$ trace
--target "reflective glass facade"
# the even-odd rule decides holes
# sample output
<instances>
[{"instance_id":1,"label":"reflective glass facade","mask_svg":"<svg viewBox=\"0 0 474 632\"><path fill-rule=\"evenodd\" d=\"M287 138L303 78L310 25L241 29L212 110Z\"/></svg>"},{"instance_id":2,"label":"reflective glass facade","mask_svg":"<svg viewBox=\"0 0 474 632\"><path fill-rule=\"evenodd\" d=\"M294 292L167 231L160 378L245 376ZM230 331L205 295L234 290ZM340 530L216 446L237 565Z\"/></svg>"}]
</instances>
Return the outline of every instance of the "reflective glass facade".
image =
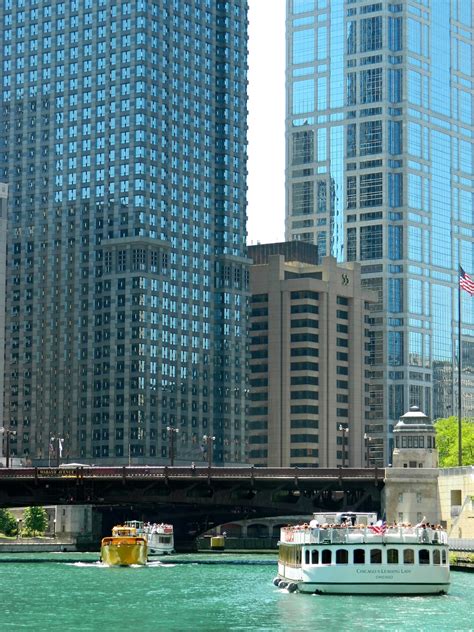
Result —
<instances>
[{"instance_id":1,"label":"reflective glass facade","mask_svg":"<svg viewBox=\"0 0 474 632\"><path fill-rule=\"evenodd\" d=\"M296 2L288 0L287 133L287 197L286 238L308 241L320 245L320 255L332 254L340 261L360 261L365 285L379 296L372 313L371 354L372 383L367 399L366 429L377 441L380 464L390 462L392 426L409 406L416 405L433 418L457 413L457 287L459 263L470 273L474 273L473 192L473 5L469 0L401 0L397 1L343 0ZM471 297L462 293L463 346L463 405L465 414L472 416L474 409L473 357L474 311ZM295 135L315 148L310 152L295 151ZM296 191L305 190L306 205L296 204Z\"/></svg>"},{"instance_id":2,"label":"reflective glass facade","mask_svg":"<svg viewBox=\"0 0 474 632\"><path fill-rule=\"evenodd\" d=\"M18 431L11 452L37 462L48 462L50 437L64 437L63 459L146 462L169 461L169 427L180 428L175 440L176 461L203 459L202 434L215 436L213 461L224 463L244 460L245 346L241 339L245 329L248 271L245 251L247 0L115 0L0 0L2 76L0 181L9 184L9 210L5 418Z\"/></svg>"}]
</instances>

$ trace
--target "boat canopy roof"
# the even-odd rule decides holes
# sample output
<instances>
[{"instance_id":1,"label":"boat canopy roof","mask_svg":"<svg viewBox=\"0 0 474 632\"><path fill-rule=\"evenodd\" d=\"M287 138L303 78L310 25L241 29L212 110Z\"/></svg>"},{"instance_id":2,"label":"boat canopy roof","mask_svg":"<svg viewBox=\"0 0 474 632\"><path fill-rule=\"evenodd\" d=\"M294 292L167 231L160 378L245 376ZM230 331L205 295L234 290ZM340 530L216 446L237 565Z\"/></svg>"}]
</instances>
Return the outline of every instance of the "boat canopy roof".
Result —
<instances>
[{"instance_id":1,"label":"boat canopy roof","mask_svg":"<svg viewBox=\"0 0 474 632\"><path fill-rule=\"evenodd\" d=\"M356 512L346 511L342 512L314 513L311 526L315 526L317 524L333 524L338 525L350 522L354 525L357 524L364 524L368 525L377 523L377 513Z\"/></svg>"},{"instance_id":2,"label":"boat canopy roof","mask_svg":"<svg viewBox=\"0 0 474 632\"><path fill-rule=\"evenodd\" d=\"M117 526L113 527L112 532L113 536L120 536L124 537L128 536L128 537L132 536L133 537L137 536L137 529L133 527L127 526Z\"/></svg>"}]
</instances>

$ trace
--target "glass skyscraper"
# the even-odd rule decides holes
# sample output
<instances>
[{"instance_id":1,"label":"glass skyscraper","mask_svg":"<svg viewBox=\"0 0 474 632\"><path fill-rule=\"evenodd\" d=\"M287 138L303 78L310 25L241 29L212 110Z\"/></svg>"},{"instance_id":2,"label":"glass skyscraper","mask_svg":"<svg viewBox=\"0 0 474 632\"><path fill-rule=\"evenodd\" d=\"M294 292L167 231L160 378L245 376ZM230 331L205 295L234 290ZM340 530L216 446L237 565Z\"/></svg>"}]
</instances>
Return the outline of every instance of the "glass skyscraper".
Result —
<instances>
[{"instance_id":1,"label":"glass skyscraper","mask_svg":"<svg viewBox=\"0 0 474 632\"><path fill-rule=\"evenodd\" d=\"M176 462L206 459L204 435L212 436L213 461L219 463L241 462L245 457L244 426L246 379L244 334L248 285L248 262L246 258L246 162L247 0L0 0L2 76L0 181L9 184L4 424L18 431L12 439L12 453L36 463L51 461L51 450L62 444L62 459L100 462L167 463L173 434Z\"/></svg>"},{"instance_id":2,"label":"glass skyscraper","mask_svg":"<svg viewBox=\"0 0 474 632\"><path fill-rule=\"evenodd\" d=\"M360 261L365 285L377 293L379 302L372 308L370 354L371 387L367 395L366 431L370 432L375 463L390 463L393 424L413 404L433 418L457 414L457 293L459 264L469 273L474 272L473 198L473 8L471 0L287 0L287 10L287 237L318 244L319 255L332 254L340 261ZM470 296L463 292L462 307L463 344L462 357L463 413L473 415L474 313Z\"/></svg>"}]
</instances>

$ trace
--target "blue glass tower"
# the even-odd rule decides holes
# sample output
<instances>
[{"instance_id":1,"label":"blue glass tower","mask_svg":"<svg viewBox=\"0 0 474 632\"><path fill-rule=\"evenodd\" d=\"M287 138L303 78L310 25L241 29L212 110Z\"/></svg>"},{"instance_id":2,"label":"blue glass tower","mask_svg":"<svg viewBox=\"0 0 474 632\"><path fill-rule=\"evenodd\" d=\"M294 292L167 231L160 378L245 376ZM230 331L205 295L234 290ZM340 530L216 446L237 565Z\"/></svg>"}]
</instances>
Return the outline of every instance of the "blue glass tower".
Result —
<instances>
[{"instance_id":1,"label":"blue glass tower","mask_svg":"<svg viewBox=\"0 0 474 632\"><path fill-rule=\"evenodd\" d=\"M378 292L378 303L373 307L371 321L371 385L367 397L366 431L372 436L373 463L390 463L393 425L409 406L416 405L432 418L456 414L457 294L459 263L469 272L474 272L473 195L473 6L470 0L288 0L287 137L287 237L317 243L321 256L332 254L340 261L360 261L365 286ZM474 315L472 301L466 293L462 300L464 414L473 415Z\"/></svg>"},{"instance_id":2,"label":"blue glass tower","mask_svg":"<svg viewBox=\"0 0 474 632\"><path fill-rule=\"evenodd\" d=\"M215 463L241 462L245 457L244 426L246 379L244 334L248 277L246 253L246 138L247 0L2 0L0 9L2 73L0 180L9 184L9 209L5 420L17 432L11 453L39 463L51 460L51 437L64 439L62 459L125 462L168 462L171 429L177 428L175 462L203 458L202 436L212 434Z\"/></svg>"}]
</instances>

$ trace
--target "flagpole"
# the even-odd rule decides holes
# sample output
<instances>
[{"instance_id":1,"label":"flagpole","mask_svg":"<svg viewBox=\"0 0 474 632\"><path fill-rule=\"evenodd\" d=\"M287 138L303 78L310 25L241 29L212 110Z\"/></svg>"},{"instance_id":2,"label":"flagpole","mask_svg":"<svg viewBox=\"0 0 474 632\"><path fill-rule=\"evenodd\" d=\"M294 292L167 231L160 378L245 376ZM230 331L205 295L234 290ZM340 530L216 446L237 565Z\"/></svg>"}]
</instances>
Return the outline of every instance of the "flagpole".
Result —
<instances>
[{"instance_id":1,"label":"flagpole","mask_svg":"<svg viewBox=\"0 0 474 632\"><path fill-rule=\"evenodd\" d=\"M461 285L458 281L458 465L462 467L462 390L461 386L462 364L461 360L462 354L462 337L461 314Z\"/></svg>"}]
</instances>

